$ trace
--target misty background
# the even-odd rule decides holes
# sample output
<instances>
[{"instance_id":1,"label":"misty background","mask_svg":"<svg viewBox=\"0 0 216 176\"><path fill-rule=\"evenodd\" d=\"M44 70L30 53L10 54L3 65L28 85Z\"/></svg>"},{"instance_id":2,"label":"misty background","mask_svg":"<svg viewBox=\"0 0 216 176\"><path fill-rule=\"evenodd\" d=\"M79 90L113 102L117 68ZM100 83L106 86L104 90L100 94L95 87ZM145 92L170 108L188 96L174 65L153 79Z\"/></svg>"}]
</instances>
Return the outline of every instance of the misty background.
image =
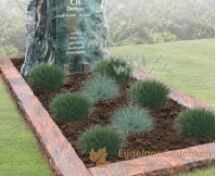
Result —
<instances>
[{"instance_id":1,"label":"misty background","mask_svg":"<svg viewBox=\"0 0 216 176\"><path fill-rule=\"evenodd\" d=\"M188 40L210 38L214 38L215 29L214 27L215 9L214 0L136 0L108 0L108 17L110 36L110 46L117 46L126 45L131 43L138 44L147 43L151 44L176 40ZM0 0L0 53L2 55L24 51L25 45L25 10L29 0Z\"/></svg>"}]
</instances>

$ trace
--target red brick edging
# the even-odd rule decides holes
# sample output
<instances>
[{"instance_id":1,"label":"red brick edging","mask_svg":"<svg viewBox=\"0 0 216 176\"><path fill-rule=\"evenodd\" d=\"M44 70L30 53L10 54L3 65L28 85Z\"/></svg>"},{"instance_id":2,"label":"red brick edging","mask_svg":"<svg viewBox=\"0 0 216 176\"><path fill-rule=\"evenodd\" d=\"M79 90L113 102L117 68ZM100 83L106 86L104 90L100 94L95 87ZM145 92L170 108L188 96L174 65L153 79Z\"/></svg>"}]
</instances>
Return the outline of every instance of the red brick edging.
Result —
<instances>
[{"instance_id":1,"label":"red brick edging","mask_svg":"<svg viewBox=\"0 0 216 176\"><path fill-rule=\"evenodd\" d=\"M51 163L55 170L59 173L64 176L91 176L84 164L78 156L75 151L71 145L63 135L58 127L52 119L49 114L44 108L40 102L26 83L20 74L17 70L13 65L9 57L4 58L0 58L0 69L4 78L7 82L12 90L21 110L23 111L27 120L30 124L37 136L40 142L43 146L48 154L48 155L52 161Z\"/></svg>"},{"instance_id":2,"label":"red brick edging","mask_svg":"<svg viewBox=\"0 0 216 176\"><path fill-rule=\"evenodd\" d=\"M44 108L20 74L12 64L11 59L24 58L23 54L19 55L0 58L0 70L4 78L11 88L20 108L24 113L26 119L30 124L38 139L45 149L51 161L51 164L56 171L62 175L67 176L119 176L151 175L160 175L170 173L174 173L187 170L192 168L210 163L214 161L214 143L205 144L180 150L174 151L143 157L137 159L110 164L103 167L96 167L87 169L71 145L63 135L58 127ZM175 90L173 90L170 97L183 105L190 108L194 106L202 107L206 107L205 105L182 92ZM187 153L201 152L207 154L201 157L197 155L188 156L176 155L180 152ZM137 71L134 76L139 79L146 79L147 75L142 71Z\"/></svg>"},{"instance_id":3,"label":"red brick edging","mask_svg":"<svg viewBox=\"0 0 216 176\"><path fill-rule=\"evenodd\" d=\"M201 166L204 164L208 164L213 161L214 151L214 143L209 143L211 144L206 144L202 145L174 151L166 152L153 155L147 156L132 160L124 161L116 163L110 164L104 167L99 167L91 168L90 171L93 176L125 176L146 175L150 176L159 175L157 176L168 174L172 174L177 172L190 170L191 168Z\"/></svg>"}]
</instances>

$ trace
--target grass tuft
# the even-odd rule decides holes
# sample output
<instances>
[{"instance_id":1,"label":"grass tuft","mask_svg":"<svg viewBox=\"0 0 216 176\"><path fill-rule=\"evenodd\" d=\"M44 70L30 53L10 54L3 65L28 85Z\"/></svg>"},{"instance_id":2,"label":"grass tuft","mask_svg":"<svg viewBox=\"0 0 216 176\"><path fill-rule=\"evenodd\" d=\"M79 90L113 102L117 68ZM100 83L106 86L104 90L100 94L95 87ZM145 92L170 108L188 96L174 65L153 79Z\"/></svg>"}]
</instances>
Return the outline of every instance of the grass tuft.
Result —
<instances>
[{"instance_id":1,"label":"grass tuft","mask_svg":"<svg viewBox=\"0 0 216 176\"><path fill-rule=\"evenodd\" d=\"M30 85L34 91L42 92L46 93L47 92L54 92L60 89L63 83L65 75L63 71L60 70L60 69L53 65L43 64L39 64L41 65L36 66L29 72L28 77L28 81Z\"/></svg>"},{"instance_id":2,"label":"grass tuft","mask_svg":"<svg viewBox=\"0 0 216 176\"><path fill-rule=\"evenodd\" d=\"M176 125L178 130L183 134L188 137L198 139L204 139L214 137L215 131L215 116L213 112L203 109L199 109L195 108L186 111L179 114L176 120Z\"/></svg>"},{"instance_id":3,"label":"grass tuft","mask_svg":"<svg viewBox=\"0 0 216 176\"><path fill-rule=\"evenodd\" d=\"M106 150L108 154L108 158L110 158L114 156L117 156L119 151L124 144L124 139L121 134L117 132L111 128L96 126L98 127L91 128L86 131L81 135L80 140L83 153L87 154L93 149L96 151L100 150L98 149L106 148Z\"/></svg>"},{"instance_id":4,"label":"grass tuft","mask_svg":"<svg viewBox=\"0 0 216 176\"><path fill-rule=\"evenodd\" d=\"M118 84L123 84L127 82L131 77L132 71L131 67L125 61L118 58L112 58L109 60L105 60L101 61L96 65L95 72L99 73L103 75L106 75L110 77L115 80Z\"/></svg>"},{"instance_id":5,"label":"grass tuft","mask_svg":"<svg viewBox=\"0 0 216 176\"><path fill-rule=\"evenodd\" d=\"M112 120L112 126L115 130L116 129L122 133L125 134L141 133L146 132L152 129L153 123L153 122L150 116L146 111L142 109L138 106L128 106L116 111Z\"/></svg>"},{"instance_id":6,"label":"grass tuft","mask_svg":"<svg viewBox=\"0 0 216 176\"><path fill-rule=\"evenodd\" d=\"M165 85L155 80L147 80L145 81L139 81L137 82L133 85L132 86L129 91L129 97L135 102L142 106L147 108L154 109L161 108L165 103L168 98L170 90L169 92L169 89Z\"/></svg>"},{"instance_id":7,"label":"grass tuft","mask_svg":"<svg viewBox=\"0 0 216 176\"><path fill-rule=\"evenodd\" d=\"M65 94L61 94L56 97L55 97L50 106L51 111L54 115L55 118L61 121L67 121L65 122L76 121L80 121L86 119L88 116L88 114L92 105L90 100L86 97L77 93L63 93Z\"/></svg>"},{"instance_id":8,"label":"grass tuft","mask_svg":"<svg viewBox=\"0 0 216 176\"><path fill-rule=\"evenodd\" d=\"M100 100L102 100L102 101L110 99L115 98L118 96L119 91L118 86L115 82L115 81L108 77L104 75L105 76L100 75L96 75L94 78L85 82L82 91L82 93L90 98L94 103Z\"/></svg>"}]
</instances>

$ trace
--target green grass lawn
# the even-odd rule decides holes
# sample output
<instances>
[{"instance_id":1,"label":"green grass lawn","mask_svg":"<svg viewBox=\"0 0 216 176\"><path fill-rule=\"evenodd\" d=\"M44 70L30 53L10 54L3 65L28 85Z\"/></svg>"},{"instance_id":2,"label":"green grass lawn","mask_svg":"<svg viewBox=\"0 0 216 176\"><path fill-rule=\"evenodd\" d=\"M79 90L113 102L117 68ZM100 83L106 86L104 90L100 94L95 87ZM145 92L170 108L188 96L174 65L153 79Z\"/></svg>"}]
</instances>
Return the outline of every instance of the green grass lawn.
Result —
<instances>
[{"instance_id":1,"label":"green grass lawn","mask_svg":"<svg viewBox=\"0 0 216 176\"><path fill-rule=\"evenodd\" d=\"M127 60L131 61L135 67L140 67L145 69L170 84L186 92L196 98L201 100L206 103L210 105L214 105L214 39L206 39L204 40L180 41L149 45L148 44L140 45L132 45L128 46L118 47L111 48L112 55L117 56L127 56Z\"/></svg>"},{"instance_id":2,"label":"green grass lawn","mask_svg":"<svg viewBox=\"0 0 216 176\"><path fill-rule=\"evenodd\" d=\"M32 131L27 127L26 123L21 115L18 111L15 104L12 99L7 90L5 85L2 81L1 74L0 77L0 135L0 176L47 176L51 175L51 171L49 169L48 163L46 159L42 155L36 140L32 133Z\"/></svg>"},{"instance_id":3,"label":"green grass lawn","mask_svg":"<svg viewBox=\"0 0 216 176\"><path fill-rule=\"evenodd\" d=\"M202 169L198 169L192 172L188 172L180 174L178 175L181 176L214 176L215 175L215 171L213 166L211 167L210 167Z\"/></svg>"}]
</instances>

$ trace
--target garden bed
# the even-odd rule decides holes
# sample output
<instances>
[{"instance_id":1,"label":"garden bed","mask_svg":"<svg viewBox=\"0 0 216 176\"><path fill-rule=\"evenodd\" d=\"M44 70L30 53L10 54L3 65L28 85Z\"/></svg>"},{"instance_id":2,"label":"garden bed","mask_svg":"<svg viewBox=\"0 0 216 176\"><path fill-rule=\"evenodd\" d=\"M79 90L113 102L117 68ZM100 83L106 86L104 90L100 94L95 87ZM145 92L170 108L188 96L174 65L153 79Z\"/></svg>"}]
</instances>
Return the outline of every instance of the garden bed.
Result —
<instances>
[{"instance_id":1,"label":"garden bed","mask_svg":"<svg viewBox=\"0 0 216 176\"><path fill-rule=\"evenodd\" d=\"M76 175L77 176L124 176L147 175L151 176L172 174L182 172L189 171L195 168L206 166L212 164L214 161L214 147L215 143L208 143L201 145L191 144L195 147L188 147L183 149L173 150L169 151L142 157L135 159L116 162L120 158L114 158L113 163L102 166L104 167L99 166L87 168L75 151L73 147L65 137L62 132L40 102L26 83L26 82L12 63L12 60L19 69L24 59L24 55L7 56L0 59L0 70L3 77L11 90L13 96L16 101L18 106L23 113L25 118L30 125L38 140L46 152L51 165L57 175L72 176ZM207 108L206 105L190 96L172 87L170 94L171 102L174 102L184 110L188 108L196 107L201 108ZM150 77L141 70L136 70L133 75L137 80L144 80ZM201 141L199 142L203 143L206 141Z\"/></svg>"},{"instance_id":2,"label":"garden bed","mask_svg":"<svg viewBox=\"0 0 216 176\"><path fill-rule=\"evenodd\" d=\"M154 126L152 130L145 133L129 135L125 146L124 145L125 151L141 151L145 150L146 154L165 152L189 147L214 141L214 138L203 140L192 140L186 137L185 137L176 130L175 123L176 118L179 113L184 111L188 109L172 99L168 99L162 108L155 110L151 110L150 113L153 118ZM128 89L137 81L134 79L129 81L126 85L120 87L120 93L118 97L114 99L106 101L100 101L94 105L92 110L87 119L81 122L61 122L53 118L61 130L64 135L74 148L79 156L83 161L87 167L92 167L96 165L89 159L89 155L83 154L81 150L80 144L78 139L80 135L90 127L97 125L105 126L109 125L113 114L116 110L129 104L127 97ZM77 92L82 88L83 84L86 80L93 79L91 78L95 76L92 74L76 74L68 76L67 81L62 87L60 91L55 93L44 93L34 92L47 111L52 115L49 107L53 99L57 94L65 92ZM17 59L19 60L13 60L13 63L18 70L22 64L23 60ZM116 162L135 158L115 157L110 162Z\"/></svg>"}]
</instances>

